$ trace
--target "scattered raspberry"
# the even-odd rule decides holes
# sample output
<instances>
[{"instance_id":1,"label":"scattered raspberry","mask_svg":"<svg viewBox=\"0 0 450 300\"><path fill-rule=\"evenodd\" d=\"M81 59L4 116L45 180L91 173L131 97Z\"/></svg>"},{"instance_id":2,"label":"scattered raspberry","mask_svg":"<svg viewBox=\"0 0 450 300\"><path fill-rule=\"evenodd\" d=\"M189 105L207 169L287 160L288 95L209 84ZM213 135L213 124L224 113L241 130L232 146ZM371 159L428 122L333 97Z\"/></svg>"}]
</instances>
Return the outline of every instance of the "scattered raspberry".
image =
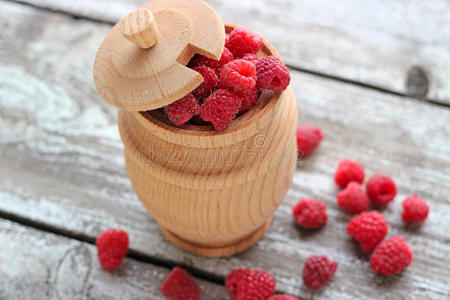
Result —
<instances>
[{"instance_id":1,"label":"scattered raspberry","mask_svg":"<svg viewBox=\"0 0 450 300\"><path fill-rule=\"evenodd\" d=\"M337 194L337 203L339 207L351 213L358 214L368 209L370 201L366 194L363 190L358 182L350 182L345 189Z\"/></svg>"},{"instance_id":2,"label":"scattered raspberry","mask_svg":"<svg viewBox=\"0 0 450 300\"><path fill-rule=\"evenodd\" d=\"M275 279L267 272L262 270L248 269L237 269L231 271L229 275L226 277L225 284L231 300L264 300L271 296L274 293L276 284Z\"/></svg>"},{"instance_id":3,"label":"scattered raspberry","mask_svg":"<svg viewBox=\"0 0 450 300\"><path fill-rule=\"evenodd\" d=\"M200 110L200 107L195 97L191 93L183 98L169 105L164 107L164 109L169 119L174 125L179 126L183 125L185 123L190 120L192 116L198 114Z\"/></svg>"},{"instance_id":4,"label":"scattered raspberry","mask_svg":"<svg viewBox=\"0 0 450 300\"><path fill-rule=\"evenodd\" d=\"M383 240L386 235L388 231L388 225L383 215L375 211L371 211L373 212L361 213L360 215L353 217L350 221L347 226L347 233L359 242L363 250L367 253L372 252L375 247Z\"/></svg>"},{"instance_id":5,"label":"scattered raspberry","mask_svg":"<svg viewBox=\"0 0 450 300\"><path fill-rule=\"evenodd\" d=\"M366 185L366 191L369 198L372 201L377 205L383 206L386 205L394 199L396 195L397 191L396 186L394 182L390 177L383 175L373 175L369 180Z\"/></svg>"},{"instance_id":6,"label":"scattered raspberry","mask_svg":"<svg viewBox=\"0 0 450 300\"><path fill-rule=\"evenodd\" d=\"M232 89L237 92L248 89L252 89L256 84L256 72L255 65L250 62L241 59L237 59L223 66L220 75L219 88L228 88Z\"/></svg>"},{"instance_id":7,"label":"scattered raspberry","mask_svg":"<svg viewBox=\"0 0 450 300\"><path fill-rule=\"evenodd\" d=\"M208 97L202 105L200 111L200 117L205 121L210 121L216 130L222 130L226 128L235 116L239 110L241 104L241 100L236 94L231 91L224 89L218 89L212 94Z\"/></svg>"},{"instance_id":8,"label":"scattered raspberry","mask_svg":"<svg viewBox=\"0 0 450 300\"><path fill-rule=\"evenodd\" d=\"M333 279L335 272L337 268L337 262L329 260L326 256L313 255L308 257L304 265L303 272L303 280L305 285L309 288L313 290L318 290L323 288Z\"/></svg>"},{"instance_id":9,"label":"scattered raspberry","mask_svg":"<svg viewBox=\"0 0 450 300\"><path fill-rule=\"evenodd\" d=\"M118 268L123 260L128 250L129 242L129 238L127 232L120 230L114 229L110 229L101 233L96 240L97 252L100 263L103 268L107 270L114 270Z\"/></svg>"},{"instance_id":10,"label":"scattered raspberry","mask_svg":"<svg viewBox=\"0 0 450 300\"><path fill-rule=\"evenodd\" d=\"M268 56L258 60L256 64L257 84L257 88L260 90L272 90L276 92L280 92L286 89L289 84L290 80L290 76L288 68L284 64L279 58L272 56Z\"/></svg>"},{"instance_id":11,"label":"scattered raspberry","mask_svg":"<svg viewBox=\"0 0 450 300\"><path fill-rule=\"evenodd\" d=\"M320 129L314 126L306 125L298 125L296 133L297 142L298 150L298 156L308 155L312 152L317 148L324 137L324 135Z\"/></svg>"},{"instance_id":12,"label":"scattered raspberry","mask_svg":"<svg viewBox=\"0 0 450 300\"><path fill-rule=\"evenodd\" d=\"M199 66L192 69L198 72L203 76L204 80L201 85L196 88L192 93L196 99L197 98L199 100L203 99L209 96L212 92L216 86L218 79L218 78L215 72L212 68L205 66Z\"/></svg>"},{"instance_id":13,"label":"scattered raspberry","mask_svg":"<svg viewBox=\"0 0 450 300\"><path fill-rule=\"evenodd\" d=\"M416 195L405 198L402 204L403 208L402 219L406 222L415 222L419 223L424 221L427 217L429 212L429 208L425 201Z\"/></svg>"},{"instance_id":14,"label":"scattered raspberry","mask_svg":"<svg viewBox=\"0 0 450 300\"><path fill-rule=\"evenodd\" d=\"M206 66L211 68L215 71L218 76L223 66L234 59L233 55L229 49L225 47L222 54L220 59L219 60L215 60L202 55L195 55L191 60L188 65L190 68L194 68L200 66Z\"/></svg>"},{"instance_id":15,"label":"scattered raspberry","mask_svg":"<svg viewBox=\"0 0 450 300\"><path fill-rule=\"evenodd\" d=\"M267 299L270 300L299 300L298 298L288 295L274 295Z\"/></svg>"},{"instance_id":16,"label":"scattered raspberry","mask_svg":"<svg viewBox=\"0 0 450 300\"><path fill-rule=\"evenodd\" d=\"M258 94L258 90L254 86L253 88L244 90L241 91L236 93L237 95L241 100L241 106L239 112L240 113L244 112L248 110L256 104L259 98Z\"/></svg>"},{"instance_id":17,"label":"scattered raspberry","mask_svg":"<svg viewBox=\"0 0 450 300\"><path fill-rule=\"evenodd\" d=\"M377 246L372 255L370 260L370 264L372 268L376 273L384 275L392 275L396 274L400 272L410 265L413 259L413 254L406 241L402 238L398 236L395 236L382 242Z\"/></svg>"},{"instance_id":18,"label":"scattered raspberry","mask_svg":"<svg viewBox=\"0 0 450 300\"><path fill-rule=\"evenodd\" d=\"M353 181L357 182L361 184L364 180L365 174L363 167L355 161L346 158L341 160L338 166L334 177L335 181L341 188L345 188L349 182Z\"/></svg>"},{"instance_id":19,"label":"scattered raspberry","mask_svg":"<svg viewBox=\"0 0 450 300\"><path fill-rule=\"evenodd\" d=\"M294 207L292 212L295 220L297 224L305 228L310 229L316 229L321 227L326 224L327 218L326 205L322 202L313 198L305 198L298 202Z\"/></svg>"},{"instance_id":20,"label":"scattered raspberry","mask_svg":"<svg viewBox=\"0 0 450 300\"><path fill-rule=\"evenodd\" d=\"M241 58L243 59L253 63L256 65L257 61L260 59L256 54L252 53L248 53L246 54Z\"/></svg>"},{"instance_id":21,"label":"scattered raspberry","mask_svg":"<svg viewBox=\"0 0 450 300\"><path fill-rule=\"evenodd\" d=\"M235 27L229 35L228 42L227 40L225 46L233 53L234 57L240 58L247 53L255 53L261 48L262 44L262 40L259 36L240 27Z\"/></svg>"},{"instance_id":22,"label":"scattered raspberry","mask_svg":"<svg viewBox=\"0 0 450 300\"><path fill-rule=\"evenodd\" d=\"M160 291L163 295L172 300L198 300L200 297L200 289L195 280L191 278L187 272L176 266L169 274L161 286Z\"/></svg>"}]
</instances>

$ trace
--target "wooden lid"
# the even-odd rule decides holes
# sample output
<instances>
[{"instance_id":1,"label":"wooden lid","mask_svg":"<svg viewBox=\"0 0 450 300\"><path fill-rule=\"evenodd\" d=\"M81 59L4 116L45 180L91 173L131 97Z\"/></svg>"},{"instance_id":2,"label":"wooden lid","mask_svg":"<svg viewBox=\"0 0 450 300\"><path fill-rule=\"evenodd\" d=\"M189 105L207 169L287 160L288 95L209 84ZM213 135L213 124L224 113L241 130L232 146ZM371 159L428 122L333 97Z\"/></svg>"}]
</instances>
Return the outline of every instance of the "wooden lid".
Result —
<instances>
[{"instance_id":1,"label":"wooden lid","mask_svg":"<svg viewBox=\"0 0 450 300\"><path fill-rule=\"evenodd\" d=\"M98 50L94 65L94 81L98 92L108 103L122 110L143 111L159 108L174 102L183 97L200 85L203 81L203 76L186 66L194 54L197 53L219 60L224 47L225 34L224 25L218 14L207 4L200 0L157 0L147 4L128 15L114 26L108 34Z\"/></svg>"}]
</instances>

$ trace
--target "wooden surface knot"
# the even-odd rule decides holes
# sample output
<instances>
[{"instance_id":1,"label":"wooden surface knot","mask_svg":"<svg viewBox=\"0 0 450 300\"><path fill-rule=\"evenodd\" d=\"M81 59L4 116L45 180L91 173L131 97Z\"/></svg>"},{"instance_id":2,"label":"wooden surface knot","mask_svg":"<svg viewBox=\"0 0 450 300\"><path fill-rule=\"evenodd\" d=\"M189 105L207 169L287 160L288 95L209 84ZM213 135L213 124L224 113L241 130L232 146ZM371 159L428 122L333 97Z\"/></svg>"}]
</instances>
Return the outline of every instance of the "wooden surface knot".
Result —
<instances>
[{"instance_id":1,"label":"wooden surface knot","mask_svg":"<svg viewBox=\"0 0 450 300\"><path fill-rule=\"evenodd\" d=\"M66 250L64 254L58 263L56 273L55 286L57 297L57 299L83 299L86 293L90 275L92 271L92 267L93 263L90 251L85 245L77 245Z\"/></svg>"},{"instance_id":2,"label":"wooden surface knot","mask_svg":"<svg viewBox=\"0 0 450 300\"><path fill-rule=\"evenodd\" d=\"M425 98L428 92L429 88L429 80L427 74L423 68L419 66L414 66L409 69L405 85L406 85L406 95L417 98Z\"/></svg>"}]
</instances>

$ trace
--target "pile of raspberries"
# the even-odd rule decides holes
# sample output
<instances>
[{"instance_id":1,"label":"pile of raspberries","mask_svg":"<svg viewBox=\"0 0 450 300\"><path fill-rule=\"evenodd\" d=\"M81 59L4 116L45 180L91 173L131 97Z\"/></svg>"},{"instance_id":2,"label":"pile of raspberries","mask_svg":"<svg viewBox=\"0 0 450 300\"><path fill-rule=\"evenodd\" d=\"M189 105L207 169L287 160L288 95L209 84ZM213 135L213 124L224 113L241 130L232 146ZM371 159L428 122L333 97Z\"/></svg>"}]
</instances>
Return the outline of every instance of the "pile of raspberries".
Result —
<instances>
[{"instance_id":1,"label":"pile of raspberries","mask_svg":"<svg viewBox=\"0 0 450 300\"><path fill-rule=\"evenodd\" d=\"M256 54L262 46L263 42L259 36L240 27L236 27L226 37L225 46L219 61L200 55L195 55L187 65L202 75L204 80L196 89L181 99L163 108L163 111L174 126L180 126L188 122L193 124L202 125L211 123L216 130L225 130L234 118L252 108L258 102L261 91L269 90L280 92L286 89L290 81L290 77L288 69L279 58L272 56L260 58Z\"/></svg>"},{"instance_id":2,"label":"pile of raspberries","mask_svg":"<svg viewBox=\"0 0 450 300\"><path fill-rule=\"evenodd\" d=\"M334 180L341 190L336 196L337 205L345 211L351 214L358 214L349 221L346 230L348 235L358 242L365 253L372 254L370 258L370 266L376 273L387 276L394 275L401 272L411 264L413 259L413 253L406 241L401 236L395 236L385 239L388 232L388 224L382 214L375 210L367 211L372 203L373 208L384 207L393 201L397 193L397 188L393 180L388 176L380 174L373 175L366 183L366 190L364 191L361 185L364 181L365 175L364 169L358 162L348 159L343 159L338 165L334 176ZM292 214L297 224L308 229L318 229L325 225L328 219L325 203L313 198L303 198L293 207ZM403 211L401 217L404 222L420 224L428 217L429 208L425 201L415 195L405 198L402 203ZM297 136L299 155L306 155L310 153L318 146L324 135L317 127L305 125L298 125ZM308 277L304 270L304 283L311 289L321 289L331 280L330 276L320 277L314 284L308 283ZM328 267L327 273L321 266L315 273L324 273L334 275L336 267ZM327 266L327 262L321 265Z\"/></svg>"}]
</instances>

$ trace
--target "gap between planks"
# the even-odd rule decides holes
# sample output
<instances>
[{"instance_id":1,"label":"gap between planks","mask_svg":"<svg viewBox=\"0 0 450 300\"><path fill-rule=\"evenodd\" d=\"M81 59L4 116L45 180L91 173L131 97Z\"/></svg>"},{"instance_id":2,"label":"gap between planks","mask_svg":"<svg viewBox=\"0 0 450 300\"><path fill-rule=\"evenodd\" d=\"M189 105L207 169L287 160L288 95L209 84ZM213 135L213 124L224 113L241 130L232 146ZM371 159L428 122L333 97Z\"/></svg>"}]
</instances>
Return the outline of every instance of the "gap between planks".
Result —
<instances>
[{"instance_id":1,"label":"gap between planks","mask_svg":"<svg viewBox=\"0 0 450 300\"><path fill-rule=\"evenodd\" d=\"M325 73L318 71L311 70L287 64L290 69L303 73L344 83L350 84L369 89L388 94L402 97L410 99L415 99L419 101L425 101L428 103L442 107L450 108L450 104L443 103L429 98L419 98L401 93L378 86L369 84L359 81L341 77ZM71 13L60 9L56 9L45 6L40 6L35 4L20 0L3 0L3 1L15 3L35 8L36 9L69 16L75 19L90 21L102 24L115 25L115 22L108 21L90 17L80 14Z\"/></svg>"},{"instance_id":2,"label":"gap between planks","mask_svg":"<svg viewBox=\"0 0 450 300\"><path fill-rule=\"evenodd\" d=\"M177 266L182 268L194 277L202 280L221 285L224 285L225 278L216 274L205 271L185 264L153 257L136 250L129 249L126 255L126 257L133 259L137 261L154 265L160 267L166 268L170 270ZM96 239L85 234L72 232L68 230L37 221L21 216L3 211L0 211L0 219L7 220L21 225L39 230L90 244L95 245Z\"/></svg>"},{"instance_id":3,"label":"gap between planks","mask_svg":"<svg viewBox=\"0 0 450 300\"><path fill-rule=\"evenodd\" d=\"M439 102L432 99L426 98L418 98L408 95L390 90L380 87L368 84L358 81L350 79L339 77L333 75L311 70L305 69L287 64L288 68L292 70L311 75L335 81L353 85L391 95L402 97L409 100L413 99L420 102L424 101L428 103L446 108L450 108L450 104Z\"/></svg>"},{"instance_id":4,"label":"gap between planks","mask_svg":"<svg viewBox=\"0 0 450 300\"><path fill-rule=\"evenodd\" d=\"M191 275L196 278L204 281L224 286L225 278L222 276L199 269L182 263L178 263L174 261L159 259L145 254L136 250L129 249L126 255L127 258L133 259L139 262L150 264L159 267L168 268L166 269L171 270L177 266L185 270ZM18 215L0 211L0 219L6 220L31 228L63 237L93 245L95 246L95 239L85 234L75 233L65 229L57 227L37 221L32 220ZM275 294L281 294L282 291L275 290Z\"/></svg>"},{"instance_id":5,"label":"gap between planks","mask_svg":"<svg viewBox=\"0 0 450 300\"><path fill-rule=\"evenodd\" d=\"M113 271L106 271L98 264L95 246L88 243L79 241L26 226L0 218L0 243L2 247L0 254L1 266L0 299L66 299L155 299L162 300L166 299L160 292L159 288L170 271L165 268L140 262L130 258L125 258L120 268ZM228 299L226 289L222 286L196 278L195 279L201 290L200 300L223 300Z\"/></svg>"}]
</instances>

